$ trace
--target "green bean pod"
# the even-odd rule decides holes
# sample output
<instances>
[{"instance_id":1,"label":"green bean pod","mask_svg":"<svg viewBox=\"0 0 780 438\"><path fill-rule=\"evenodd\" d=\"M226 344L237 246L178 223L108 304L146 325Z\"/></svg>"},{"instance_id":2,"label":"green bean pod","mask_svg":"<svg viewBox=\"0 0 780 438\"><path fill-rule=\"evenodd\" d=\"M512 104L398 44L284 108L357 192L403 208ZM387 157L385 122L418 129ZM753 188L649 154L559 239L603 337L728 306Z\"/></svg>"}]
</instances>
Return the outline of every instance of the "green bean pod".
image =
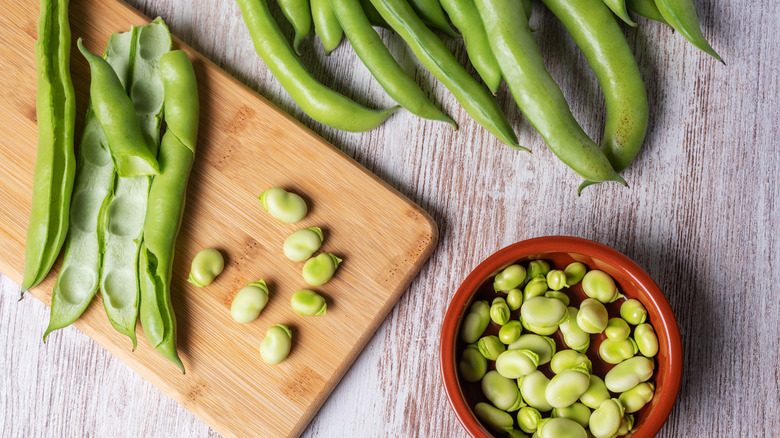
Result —
<instances>
[{"instance_id":1,"label":"green bean pod","mask_svg":"<svg viewBox=\"0 0 780 438\"><path fill-rule=\"evenodd\" d=\"M581 395L580 400L583 404L592 409L597 409L601 404L601 403L610 398L610 394L604 381L599 377L591 373L590 378L589 388Z\"/></svg>"},{"instance_id":2,"label":"green bean pod","mask_svg":"<svg viewBox=\"0 0 780 438\"><path fill-rule=\"evenodd\" d=\"M590 372L592 368L592 361L584 354L574 350L566 349L557 352L550 361L550 365L551 369L555 374L559 374L568 369L580 366L583 366Z\"/></svg>"},{"instance_id":3,"label":"green bean pod","mask_svg":"<svg viewBox=\"0 0 780 438\"><path fill-rule=\"evenodd\" d=\"M525 405L522 400L520 391L514 380L504 377L497 371L493 370L486 373L482 379L481 384L481 388L484 395L493 405L499 409L510 412L516 411Z\"/></svg>"},{"instance_id":4,"label":"green bean pod","mask_svg":"<svg viewBox=\"0 0 780 438\"><path fill-rule=\"evenodd\" d=\"M311 4L311 12L314 25L314 29L323 46L326 56L330 54L340 43L344 36L344 32L332 7L329 0L310 0Z\"/></svg>"},{"instance_id":5,"label":"green bean pod","mask_svg":"<svg viewBox=\"0 0 780 438\"><path fill-rule=\"evenodd\" d=\"M572 420L584 427L588 427L591 412L589 408L580 402L576 402L569 406L562 408L554 408L551 413L551 418L567 418Z\"/></svg>"},{"instance_id":6,"label":"green bean pod","mask_svg":"<svg viewBox=\"0 0 780 438\"><path fill-rule=\"evenodd\" d=\"M529 374L537 369L538 361L538 355L531 351L524 349L518 350L507 350L501 353L496 360L496 371L504 377L511 379L515 379Z\"/></svg>"},{"instance_id":7,"label":"green bean pod","mask_svg":"<svg viewBox=\"0 0 780 438\"><path fill-rule=\"evenodd\" d=\"M538 438L587 438L588 435L584 427L575 421L567 418L545 418L539 424L538 429L535 435Z\"/></svg>"},{"instance_id":8,"label":"green bean pod","mask_svg":"<svg viewBox=\"0 0 780 438\"><path fill-rule=\"evenodd\" d=\"M97 118L106 137L118 175L127 178L157 175L159 171L159 165L155 157L156 147L147 144L140 126L133 103L113 69L104 59L93 54L87 50L79 38L77 42L78 48L89 63L91 75L90 90L90 99L94 113Z\"/></svg>"},{"instance_id":9,"label":"green bean pod","mask_svg":"<svg viewBox=\"0 0 780 438\"><path fill-rule=\"evenodd\" d=\"M478 342L478 348L482 355L487 359L495 361L501 353L502 353L506 350L506 346L494 335L491 335L480 338Z\"/></svg>"},{"instance_id":10,"label":"green bean pod","mask_svg":"<svg viewBox=\"0 0 780 438\"><path fill-rule=\"evenodd\" d=\"M461 37L450 25L444 10L442 6L438 0L408 0L414 10L421 19L424 22L430 26L440 30L452 37L456 38Z\"/></svg>"},{"instance_id":11,"label":"green bean pod","mask_svg":"<svg viewBox=\"0 0 780 438\"><path fill-rule=\"evenodd\" d=\"M279 6L286 19L292 26L295 33L293 43L293 49L297 55L301 55L299 48L300 44L306 37L310 33L312 25L312 11L308 0L276 0Z\"/></svg>"},{"instance_id":12,"label":"green bean pod","mask_svg":"<svg viewBox=\"0 0 780 438\"><path fill-rule=\"evenodd\" d=\"M628 390L620 394L619 399L622 404L625 408L625 412L629 413L633 413L638 411L648 403L651 401L654 395L655 385L649 382L643 382Z\"/></svg>"},{"instance_id":13,"label":"green bean pod","mask_svg":"<svg viewBox=\"0 0 780 438\"><path fill-rule=\"evenodd\" d=\"M707 41L702 32L697 14L692 0L655 0L655 4L661 14L667 23L681 34L696 47L713 57L718 61L723 62L722 58L715 51Z\"/></svg>"},{"instance_id":14,"label":"green bean pod","mask_svg":"<svg viewBox=\"0 0 780 438\"><path fill-rule=\"evenodd\" d=\"M610 438L616 435L623 420L624 409L621 403L618 399L612 398L601 403L599 407L592 412L589 421L589 425L590 431L595 438Z\"/></svg>"},{"instance_id":15,"label":"green bean pod","mask_svg":"<svg viewBox=\"0 0 780 438\"><path fill-rule=\"evenodd\" d=\"M68 231L71 197L76 168L76 160L74 151L75 97L70 71L71 32L68 17L68 0L41 0L38 24L38 37L35 46L37 80L36 97L36 115L38 130L38 144L33 174L33 185L30 216L26 237L24 271L21 290L26 291L40 283L50 271L62 247Z\"/></svg>"},{"instance_id":16,"label":"green bean pod","mask_svg":"<svg viewBox=\"0 0 780 438\"><path fill-rule=\"evenodd\" d=\"M188 180L194 160L199 117L199 105L197 97L197 82L192 64L184 51L176 50L161 55L159 59L159 70L164 92L164 111L166 116L167 130L163 136L160 148L160 174L152 181L144 225L144 243L141 248L139 265L141 294L140 313L141 324L150 343L159 353L174 363L184 372L184 367L176 351L177 334L176 321L171 300L171 278L176 238L179 231L184 210Z\"/></svg>"},{"instance_id":17,"label":"green bean pod","mask_svg":"<svg viewBox=\"0 0 780 438\"><path fill-rule=\"evenodd\" d=\"M384 110L371 110L328 88L316 81L305 68L284 37L269 11L266 0L237 0L244 20L254 44L256 51L273 74L295 102L304 112L316 121L340 130L356 132L371 130L386 120L398 107L394 107Z\"/></svg>"},{"instance_id":18,"label":"green bean pod","mask_svg":"<svg viewBox=\"0 0 780 438\"><path fill-rule=\"evenodd\" d=\"M526 278L526 270L522 265L514 264L505 268L494 277L493 287L496 292L507 292L520 286Z\"/></svg>"},{"instance_id":19,"label":"green bean pod","mask_svg":"<svg viewBox=\"0 0 780 438\"><path fill-rule=\"evenodd\" d=\"M655 4L654 0L626 0L627 6L630 10L646 18L666 24L666 20L663 17Z\"/></svg>"},{"instance_id":20,"label":"green bean pod","mask_svg":"<svg viewBox=\"0 0 780 438\"><path fill-rule=\"evenodd\" d=\"M519 426L522 431L528 433L532 433L536 432L539 423L542 419L541 413L536 409L529 406L525 406L520 409L517 414L517 421Z\"/></svg>"},{"instance_id":21,"label":"green bean pod","mask_svg":"<svg viewBox=\"0 0 780 438\"><path fill-rule=\"evenodd\" d=\"M468 314L464 318L461 328L461 339L467 343L473 343L478 341L490 323L490 306L484 299L473 303Z\"/></svg>"},{"instance_id":22,"label":"green bean pod","mask_svg":"<svg viewBox=\"0 0 780 438\"><path fill-rule=\"evenodd\" d=\"M578 174L589 180L625 182L613 168L603 151L591 140L574 118L561 91L544 66L544 62L531 30L520 0L475 0L476 5L486 29L491 48L497 59L503 75L516 102L522 111L556 156Z\"/></svg>"},{"instance_id":23,"label":"green bean pod","mask_svg":"<svg viewBox=\"0 0 780 438\"><path fill-rule=\"evenodd\" d=\"M377 27L381 27L389 30L391 29L389 25L379 13L370 1L371 0L359 0L361 6L371 25ZM334 1L331 1L332 6ZM335 5L334 8L335 11Z\"/></svg>"},{"instance_id":24,"label":"green bean pod","mask_svg":"<svg viewBox=\"0 0 780 438\"><path fill-rule=\"evenodd\" d=\"M405 0L370 0L382 16L405 41L422 64L440 81L448 88L472 118L506 144L517 149L527 150L519 145L516 134L490 92L481 86L458 61L445 45L423 22Z\"/></svg>"},{"instance_id":25,"label":"green bean pod","mask_svg":"<svg viewBox=\"0 0 780 438\"><path fill-rule=\"evenodd\" d=\"M440 0L441 5L447 13L452 22L462 33L469 59L480 76L492 93L496 94L503 78L497 61L490 48L485 28L481 20L475 18L479 16L473 0Z\"/></svg>"},{"instance_id":26,"label":"green bean pod","mask_svg":"<svg viewBox=\"0 0 780 438\"><path fill-rule=\"evenodd\" d=\"M505 299L501 297L497 297L493 300L490 311L491 319L495 323L502 326L508 322L511 316L511 312L507 304Z\"/></svg>"},{"instance_id":27,"label":"green bean pod","mask_svg":"<svg viewBox=\"0 0 780 438\"><path fill-rule=\"evenodd\" d=\"M481 402L474 406L474 412L479 419L490 428L497 431L505 431L512 428L514 421L510 414L484 402Z\"/></svg>"},{"instance_id":28,"label":"green bean pod","mask_svg":"<svg viewBox=\"0 0 780 438\"><path fill-rule=\"evenodd\" d=\"M599 356L604 362L612 364L618 364L625 360L634 356L638 351L636 342L632 338L628 338L621 341L615 341L610 339L606 339L599 345Z\"/></svg>"},{"instance_id":29,"label":"green bean pod","mask_svg":"<svg viewBox=\"0 0 780 438\"><path fill-rule=\"evenodd\" d=\"M562 408L570 406L578 400L585 391L589 388L590 382L590 373L587 364L581 364L574 367L566 369L555 375L550 381L545 390L545 397L548 403L554 408Z\"/></svg>"},{"instance_id":30,"label":"green bean pod","mask_svg":"<svg viewBox=\"0 0 780 438\"><path fill-rule=\"evenodd\" d=\"M636 356L619 363L609 371L604 378L604 382L607 388L612 392L619 393L627 391L642 382L646 381L652 377L654 368L654 364L653 360L642 356Z\"/></svg>"},{"instance_id":31,"label":"green bean pod","mask_svg":"<svg viewBox=\"0 0 780 438\"><path fill-rule=\"evenodd\" d=\"M487 371L487 360L480 352L477 345L472 343L472 344L467 345L462 354L458 367L461 377L468 382L476 382L481 380Z\"/></svg>"},{"instance_id":32,"label":"green bean pod","mask_svg":"<svg viewBox=\"0 0 780 438\"><path fill-rule=\"evenodd\" d=\"M636 27L637 23L631 19L628 13L626 4L626 0L603 0L604 4L617 16L627 24L632 27Z\"/></svg>"},{"instance_id":33,"label":"green bean pod","mask_svg":"<svg viewBox=\"0 0 780 438\"><path fill-rule=\"evenodd\" d=\"M517 379L517 384L520 389L521 394L525 403L541 412L549 412L552 408L545 396L546 389L551 381L540 371L538 370Z\"/></svg>"},{"instance_id":34,"label":"green bean pod","mask_svg":"<svg viewBox=\"0 0 780 438\"><path fill-rule=\"evenodd\" d=\"M658 353L659 347L659 342L656 334L652 326L649 324L644 323L637 326L634 331L634 339L640 353L646 357L653 357Z\"/></svg>"},{"instance_id":35,"label":"green bean pod","mask_svg":"<svg viewBox=\"0 0 780 438\"><path fill-rule=\"evenodd\" d=\"M114 168L105 138L90 106L87 111L84 130L81 137L78 170L73 190L72 204L74 208L70 208L70 224L62 267L56 281L52 294L52 302L49 324L43 336L44 342L52 331L70 325L83 313L97 291L99 283L102 255L100 251L98 220L100 210L108 195L115 178ZM126 81L129 73L131 43L133 31L121 34L112 34L109 39L104 56L121 80Z\"/></svg>"},{"instance_id":36,"label":"green bean pod","mask_svg":"<svg viewBox=\"0 0 780 438\"><path fill-rule=\"evenodd\" d=\"M574 307L567 307L567 318L561 323L559 327L562 333L564 342L569 348L578 352L584 353L590 345L590 335L579 326L577 322L579 310Z\"/></svg>"},{"instance_id":37,"label":"green bean pod","mask_svg":"<svg viewBox=\"0 0 780 438\"><path fill-rule=\"evenodd\" d=\"M345 34L357 55L391 98L414 114L427 119L442 121L451 124L456 130L457 126L453 120L440 110L430 101L411 76L404 71L384 44L376 31L372 28L368 13L364 8L369 7L378 15L375 8L367 0L363 6L361 0L330 0L331 5Z\"/></svg>"},{"instance_id":38,"label":"green bean pod","mask_svg":"<svg viewBox=\"0 0 780 438\"><path fill-rule=\"evenodd\" d=\"M584 55L588 63L595 73L604 94L607 113L605 123L602 147L607 158L616 172L622 172L633 160L638 153L645 138L649 114L646 92L637 63L622 31L609 9L631 25L637 25L626 15L625 0L604 0L609 8L600 3L583 0L542 0L564 25ZM587 181L580 186L579 191L593 182Z\"/></svg>"},{"instance_id":39,"label":"green bean pod","mask_svg":"<svg viewBox=\"0 0 780 438\"><path fill-rule=\"evenodd\" d=\"M551 338L534 334L523 334L514 342L508 345L507 349L513 350L518 349L526 349L535 353L538 357L538 365L542 365L548 363L556 352L556 346L555 341Z\"/></svg>"}]
</instances>

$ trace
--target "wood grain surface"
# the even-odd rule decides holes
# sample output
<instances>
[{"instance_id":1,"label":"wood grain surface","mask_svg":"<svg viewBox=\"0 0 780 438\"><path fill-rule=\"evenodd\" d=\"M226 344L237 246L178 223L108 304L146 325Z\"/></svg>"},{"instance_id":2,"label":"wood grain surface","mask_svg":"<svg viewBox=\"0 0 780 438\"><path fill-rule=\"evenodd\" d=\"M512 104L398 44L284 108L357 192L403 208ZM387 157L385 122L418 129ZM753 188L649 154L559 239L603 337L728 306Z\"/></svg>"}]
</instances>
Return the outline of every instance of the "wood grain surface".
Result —
<instances>
[{"instance_id":1,"label":"wood grain surface","mask_svg":"<svg viewBox=\"0 0 780 438\"><path fill-rule=\"evenodd\" d=\"M543 235L564 234L593 239L622 251L646 270L664 290L680 324L686 367L677 403L659 437L775 437L780 427L780 296L774 288L780 283L779 165L780 73L780 5L776 2L754 3L694 0L705 34L728 64L724 66L708 58L667 27L640 18L638 28L624 28L646 82L651 112L647 141L636 162L623 173L631 186L603 185L590 188L579 199L574 192L578 181L543 145L502 87L498 99L532 156L504 147L468 118L449 93L422 68L396 35L382 31L383 39L416 81L460 123L459 131L400 112L377 130L361 134L338 133L303 116L256 56L235 4L225 0L131 0L144 14L165 17L174 34L291 114L430 212L440 228L440 243L428 262L305 431L307 437L361 436L466 436L447 403L439 375L438 330L451 295L470 270L494 251L515 241ZM46 345L39 341L48 319L48 307L29 297L17 302L19 287L5 276L0 297L0 436L64 436L218 436L206 425L75 328L66 329ZM549 68L587 132L599 138L605 108L595 77L559 23L537 2L531 22ZM326 58L318 41L312 35L303 43L304 61L321 81L359 100L378 107L391 103L346 43ZM447 39L456 56L465 63L463 44ZM0 84L6 93L8 80L0 68ZM1 175L14 182L20 175Z\"/></svg>"}]
</instances>

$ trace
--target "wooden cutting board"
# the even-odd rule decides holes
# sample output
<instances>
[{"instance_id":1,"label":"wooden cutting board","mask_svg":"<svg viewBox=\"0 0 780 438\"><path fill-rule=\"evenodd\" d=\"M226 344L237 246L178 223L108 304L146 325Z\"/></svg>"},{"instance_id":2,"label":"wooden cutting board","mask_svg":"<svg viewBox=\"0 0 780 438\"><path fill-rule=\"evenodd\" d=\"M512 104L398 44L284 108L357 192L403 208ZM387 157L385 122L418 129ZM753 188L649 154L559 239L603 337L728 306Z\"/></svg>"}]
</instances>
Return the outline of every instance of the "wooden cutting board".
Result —
<instances>
[{"instance_id":1,"label":"wooden cutting board","mask_svg":"<svg viewBox=\"0 0 780 438\"><path fill-rule=\"evenodd\" d=\"M430 255L437 240L437 228L430 216L364 168L178 40L174 43L193 58L201 101L201 129L173 271L173 302L178 322L179 351L188 372L184 375L149 346L138 326L139 344L134 353L128 339L112 330L98 296L75 326L225 436L299 436ZM36 141L34 44L39 1L23 0L6 3L0 11L0 194L0 272L21 283L25 236L29 214ZM323 250L342 256L345 261L332 281L317 289L329 299L327 316L301 318L288 307L293 291L305 287L300 274L302 263L288 261L281 252L282 242L290 232L308 226L322 226L326 236ZM72 70L78 103L77 133L81 130L88 94L88 67L75 48L76 38L83 37L89 50L100 54L110 34L150 20L126 5L113 0L71 0L70 13L73 39ZM298 225L283 224L268 216L256 198L264 189L278 185L305 195L311 213ZM234 322L229 313L230 300L241 287L262 277L270 284L270 302L258 320L244 326ZM200 290L186 282L192 257L205 247L220 248L226 257L226 269L213 284ZM293 350L287 360L273 367L259 359L258 346L267 328L278 323L288 324L294 332ZM49 305L58 266L31 294ZM60 342L55 331L47 342Z\"/></svg>"}]
</instances>

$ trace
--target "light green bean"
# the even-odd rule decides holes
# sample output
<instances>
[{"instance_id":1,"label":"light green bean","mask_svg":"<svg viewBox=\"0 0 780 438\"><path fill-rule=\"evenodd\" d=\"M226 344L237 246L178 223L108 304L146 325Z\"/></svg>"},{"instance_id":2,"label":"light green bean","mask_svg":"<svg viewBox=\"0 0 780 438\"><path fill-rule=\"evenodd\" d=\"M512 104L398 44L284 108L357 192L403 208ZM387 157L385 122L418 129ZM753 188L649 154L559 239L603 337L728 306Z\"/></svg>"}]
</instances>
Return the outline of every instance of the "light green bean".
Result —
<instances>
[{"instance_id":1,"label":"light green bean","mask_svg":"<svg viewBox=\"0 0 780 438\"><path fill-rule=\"evenodd\" d=\"M508 322L511 314L511 312L504 298L500 297L497 297L493 300L490 311L491 320L495 323L502 326Z\"/></svg>"},{"instance_id":2,"label":"light green bean","mask_svg":"<svg viewBox=\"0 0 780 438\"><path fill-rule=\"evenodd\" d=\"M318 227L311 227L292 232L283 243L283 252L287 258L293 261L304 261L311 257L321 246L324 240L322 230Z\"/></svg>"},{"instance_id":3,"label":"light green bean","mask_svg":"<svg viewBox=\"0 0 780 438\"><path fill-rule=\"evenodd\" d=\"M291 348L292 334L289 328L285 325L281 324L277 324L268 329L265 336L260 345L260 354L262 359L267 363L271 365L277 364L286 359L290 352Z\"/></svg>"},{"instance_id":4,"label":"light green bean","mask_svg":"<svg viewBox=\"0 0 780 438\"><path fill-rule=\"evenodd\" d=\"M308 208L303 198L296 194L285 190L279 187L273 187L262 192L258 198L261 202L263 208L273 217L280 221L287 223L297 223L305 217L308 211Z\"/></svg>"},{"instance_id":5,"label":"light green bean","mask_svg":"<svg viewBox=\"0 0 780 438\"><path fill-rule=\"evenodd\" d=\"M554 408L551 413L551 418L567 418L572 420L584 427L588 427L591 412L589 408L580 402L576 402L569 406L564 408Z\"/></svg>"},{"instance_id":6,"label":"light green bean","mask_svg":"<svg viewBox=\"0 0 780 438\"><path fill-rule=\"evenodd\" d=\"M559 300L542 296L538 296L529 299L524 302L520 310L522 321L530 326L541 328L556 327L567 318L567 307Z\"/></svg>"},{"instance_id":7,"label":"light green bean","mask_svg":"<svg viewBox=\"0 0 780 438\"><path fill-rule=\"evenodd\" d=\"M597 438L610 438L616 435L623 420L624 410L622 404L618 399L612 398L601 403L599 407L592 412L589 421L590 432Z\"/></svg>"},{"instance_id":8,"label":"light green bean","mask_svg":"<svg viewBox=\"0 0 780 438\"><path fill-rule=\"evenodd\" d=\"M581 364L574 367L566 369L555 375L550 381L545 390L545 397L548 403L554 408L562 408L567 407L576 402L589 387L590 381L589 382L590 373L586 364Z\"/></svg>"},{"instance_id":9,"label":"light green bean","mask_svg":"<svg viewBox=\"0 0 780 438\"><path fill-rule=\"evenodd\" d=\"M551 338L534 334L523 334L514 342L508 345L507 348L511 350L518 349L526 349L534 352L538 357L538 365L542 365L548 363L556 352L556 346L555 341Z\"/></svg>"},{"instance_id":10,"label":"light green bean","mask_svg":"<svg viewBox=\"0 0 780 438\"><path fill-rule=\"evenodd\" d=\"M493 286L494 290L504 292L517 288L522 284L526 277L526 270L522 265L514 264L507 267L497 274L494 279Z\"/></svg>"},{"instance_id":11,"label":"light green bean","mask_svg":"<svg viewBox=\"0 0 780 438\"><path fill-rule=\"evenodd\" d=\"M584 331L588 333L595 334L603 332L608 324L608 312L601 302L592 298L584 299L581 304L576 317L577 325Z\"/></svg>"},{"instance_id":12,"label":"light green bean","mask_svg":"<svg viewBox=\"0 0 780 438\"><path fill-rule=\"evenodd\" d=\"M481 380L487 371L487 360L480 352L476 344L473 343L468 345L463 352L458 366L461 377L468 382L476 382Z\"/></svg>"},{"instance_id":13,"label":"light green bean","mask_svg":"<svg viewBox=\"0 0 780 438\"><path fill-rule=\"evenodd\" d=\"M516 320L508 322L499 329L498 336L502 343L509 345L513 343L519 339L522 333L523 328L520 322Z\"/></svg>"},{"instance_id":14,"label":"light green bean","mask_svg":"<svg viewBox=\"0 0 780 438\"><path fill-rule=\"evenodd\" d=\"M498 373L509 379L515 379L529 374L537 369L538 361L538 355L531 351L524 349L518 350L507 350L501 353L496 360L495 366Z\"/></svg>"},{"instance_id":15,"label":"light green bean","mask_svg":"<svg viewBox=\"0 0 780 438\"><path fill-rule=\"evenodd\" d=\"M612 364L617 364L634 356L638 350L636 342L632 338L628 338L621 341L615 341L610 339L606 339L599 345L599 355L604 362Z\"/></svg>"},{"instance_id":16,"label":"light green bean","mask_svg":"<svg viewBox=\"0 0 780 438\"><path fill-rule=\"evenodd\" d=\"M540 274L532 278L525 286L523 293L523 300L527 301L532 298L539 296L543 296L548 289L546 275Z\"/></svg>"},{"instance_id":17,"label":"light green bean","mask_svg":"<svg viewBox=\"0 0 780 438\"><path fill-rule=\"evenodd\" d=\"M587 272L587 268L583 263L579 262L573 262L564 269L564 273L566 274L566 284L570 287L580 282L586 273Z\"/></svg>"},{"instance_id":18,"label":"light green bean","mask_svg":"<svg viewBox=\"0 0 780 438\"><path fill-rule=\"evenodd\" d=\"M538 438L587 438L588 436L586 430L579 423L567 418L546 418L539 423L538 429L535 435Z\"/></svg>"},{"instance_id":19,"label":"light green bean","mask_svg":"<svg viewBox=\"0 0 780 438\"><path fill-rule=\"evenodd\" d=\"M522 306L523 300L523 293L520 289L516 288L507 292L506 302L510 310L514 311L518 309Z\"/></svg>"},{"instance_id":20,"label":"light green bean","mask_svg":"<svg viewBox=\"0 0 780 438\"><path fill-rule=\"evenodd\" d=\"M545 276L551 269L549 263L544 260L538 259L540 260L533 260L529 262L527 271L529 278L535 278L540 275Z\"/></svg>"},{"instance_id":21,"label":"light green bean","mask_svg":"<svg viewBox=\"0 0 780 438\"><path fill-rule=\"evenodd\" d=\"M525 406L520 409L517 414L517 421L519 426L522 431L528 433L532 433L536 432L539 423L542 419L541 413L535 408L529 406Z\"/></svg>"},{"instance_id":22,"label":"light green bean","mask_svg":"<svg viewBox=\"0 0 780 438\"><path fill-rule=\"evenodd\" d=\"M590 335L579 326L577 321L578 319L579 310L574 307L567 307L567 319L561 323L559 327L562 333L565 344L570 348L579 352L586 352L590 344Z\"/></svg>"},{"instance_id":23,"label":"light green bean","mask_svg":"<svg viewBox=\"0 0 780 438\"><path fill-rule=\"evenodd\" d=\"M320 295L313 291L305 289L294 292L291 298L291 308L300 315L305 316L314 316L325 315L327 310L327 304L324 298Z\"/></svg>"},{"instance_id":24,"label":"light green bean","mask_svg":"<svg viewBox=\"0 0 780 438\"><path fill-rule=\"evenodd\" d=\"M478 342L478 346L479 350L486 359L493 360L495 361L501 353L502 353L506 350L506 346L500 341L498 337L494 335L491 335L480 338Z\"/></svg>"},{"instance_id":25,"label":"light green bean","mask_svg":"<svg viewBox=\"0 0 780 438\"><path fill-rule=\"evenodd\" d=\"M653 328L650 324L644 323L637 326L634 331L634 339L639 350L644 357L653 357L659 352L659 342L656 334Z\"/></svg>"},{"instance_id":26,"label":"light green bean","mask_svg":"<svg viewBox=\"0 0 780 438\"><path fill-rule=\"evenodd\" d=\"M498 371L493 370L486 373L482 379L481 384L482 391L486 398L497 408L505 411L512 412L521 408L524 404L519 389L514 380L504 377Z\"/></svg>"},{"instance_id":27,"label":"light green bean","mask_svg":"<svg viewBox=\"0 0 780 438\"><path fill-rule=\"evenodd\" d=\"M625 412L630 413L637 412L649 402L651 401L654 395L655 384L650 382L643 382L624 392L619 395L619 400L625 408Z\"/></svg>"},{"instance_id":28,"label":"light green bean","mask_svg":"<svg viewBox=\"0 0 780 438\"><path fill-rule=\"evenodd\" d=\"M549 288L555 291L559 290L566 286L567 282L567 278L565 272L561 270L553 269L548 272L546 276L546 280Z\"/></svg>"},{"instance_id":29,"label":"light green bean","mask_svg":"<svg viewBox=\"0 0 780 438\"><path fill-rule=\"evenodd\" d=\"M264 280L260 279L259 281L250 283L239 291L234 298L232 302L230 312L234 320L239 323L248 323L255 320L267 304L269 295L268 288Z\"/></svg>"},{"instance_id":30,"label":"light green bean","mask_svg":"<svg viewBox=\"0 0 780 438\"><path fill-rule=\"evenodd\" d=\"M574 350L566 349L557 352L550 361L550 367L555 374L559 374L568 369L580 366L583 366L590 372L592 368L592 361L584 354Z\"/></svg>"},{"instance_id":31,"label":"light green bean","mask_svg":"<svg viewBox=\"0 0 780 438\"><path fill-rule=\"evenodd\" d=\"M653 360L642 356L636 356L622 362L611 369L606 375L604 381L606 388L613 392L618 393L627 391L642 382L646 381L652 377L654 368L654 364Z\"/></svg>"},{"instance_id":32,"label":"light green bean","mask_svg":"<svg viewBox=\"0 0 780 438\"><path fill-rule=\"evenodd\" d=\"M618 292L615 282L609 274L599 270L591 270L585 274L582 280L582 290L588 297L596 299L603 303L612 303L623 295Z\"/></svg>"},{"instance_id":33,"label":"light green bean","mask_svg":"<svg viewBox=\"0 0 780 438\"><path fill-rule=\"evenodd\" d=\"M325 284L332 278L335 273L336 269L341 265L342 259L332 254L327 253L323 253L310 259L303 265L302 274L304 281L311 286L319 286Z\"/></svg>"},{"instance_id":34,"label":"light green bean","mask_svg":"<svg viewBox=\"0 0 780 438\"><path fill-rule=\"evenodd\" d=\"M597 409L601 404L601 403L610 398L610 394L603 380L599 377L591 373L590 378L589 388L581 395L580 400L583 404L592 409Z\"/></svg>"},{"instance_id":35,"label":"light green bean","mask_svg":"<svg viewBox=\"0 0 780 438\"><path fill-rule=\"evenodd\" d=\"M510 414L484 402L480 402L474 407L474 411L477 417L490 428L497 431L505 431L512 428L514 422Z\"/></svg>"},{"instance_id":36,"label":"light green bean","mask_svg":"<svg viewBox=\"0 0 780 438\"><path fill-rule=\"evenodd\" d=\"M559 291L551 290L552 291L548 291L543 295L548 298L553 298L559 300L567 307L570 303L570 299L568 295L564 292L563 291Z\"/></svg>"},{"instance_id":37,"label":"light green bean","mask_svg":"<svg viewBox=\"0 0 780 438\"><path fill-rule=\"evenodd\" d=\"M621 304L620 311L620 316L627 322L632 325L638 325L645 322L647 318L647 311L640 301L632 298L627 300Z\"/></svg>"},{"instance_id":38,"label":"light green bean","mask_svg":"<svg viewBox=\"0 0 780 438\"><path fill-rule=\"evenodd\" d=\"M482 300L473 303L468 314L464 318L461 328L461 339L465 342L470 344L478 341L490 323L490 306L487 301Z\"/></svg>"},{"instance_id":39,"label":"light green bean","mask_svg":"<svg viewBox=\"0 0 780 438\"><path fill-rule=\"evenodd\" d=\"M549 412L552 408L545 396L546 389L550 381L541 371L538 370L517 379L517 384L520 389L521 394L526 404L537 409L541 412Z\"/></svg>"},{"instance_id":40,"label":"light green bean","mask_svg":"<svg viewBox=\"0 0 780 438\"><path fill-rule=\"evenodd\" d=\"M192 284L198 287L204 287L212 283L216 277L224 270L224 259L222 255L218 250L212 248L208 248L200 251L194 258L191 265L191 269L188 280Z\"/></svg>"},{"instance_id":41,"label":"light green bean","mask_svg":"<svg viewBox=\"0 0 780 438\"><path fill-rule=\"evenodd\" d=\"M608 339L615 341L619 341L624 340L628 338L630 334L630 328L625 320L618 317L614 317L610 318L604 332Z\"/></svg>"}]
</instances>

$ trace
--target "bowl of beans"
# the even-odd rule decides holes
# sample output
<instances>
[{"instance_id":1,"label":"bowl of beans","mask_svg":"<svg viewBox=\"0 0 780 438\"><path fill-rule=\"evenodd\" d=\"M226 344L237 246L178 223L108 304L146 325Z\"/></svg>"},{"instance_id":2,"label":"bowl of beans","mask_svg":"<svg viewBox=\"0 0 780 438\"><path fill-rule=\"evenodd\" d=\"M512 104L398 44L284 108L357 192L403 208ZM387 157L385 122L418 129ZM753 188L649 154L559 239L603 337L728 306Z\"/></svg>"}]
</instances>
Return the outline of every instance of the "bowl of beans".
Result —
<instances>
[{"instance_id":1,"label":"bowl of beans","mask_svg":"<svg viewBox=\"0 0 780 438\"><path fill-rule=\"evenodd\" d=\"M463 427L474 437L595 438L621 436L642 438L655 436L667 419L677 397L682 373L682 351L678 326L665 296L649 275L623 254L595 242L573 237L554 236L530 239L508 246L486 259L468 276L454 295L443 321L440 349L440 363L445 389L450 403Z\"/></svg>"}]
</instances>

